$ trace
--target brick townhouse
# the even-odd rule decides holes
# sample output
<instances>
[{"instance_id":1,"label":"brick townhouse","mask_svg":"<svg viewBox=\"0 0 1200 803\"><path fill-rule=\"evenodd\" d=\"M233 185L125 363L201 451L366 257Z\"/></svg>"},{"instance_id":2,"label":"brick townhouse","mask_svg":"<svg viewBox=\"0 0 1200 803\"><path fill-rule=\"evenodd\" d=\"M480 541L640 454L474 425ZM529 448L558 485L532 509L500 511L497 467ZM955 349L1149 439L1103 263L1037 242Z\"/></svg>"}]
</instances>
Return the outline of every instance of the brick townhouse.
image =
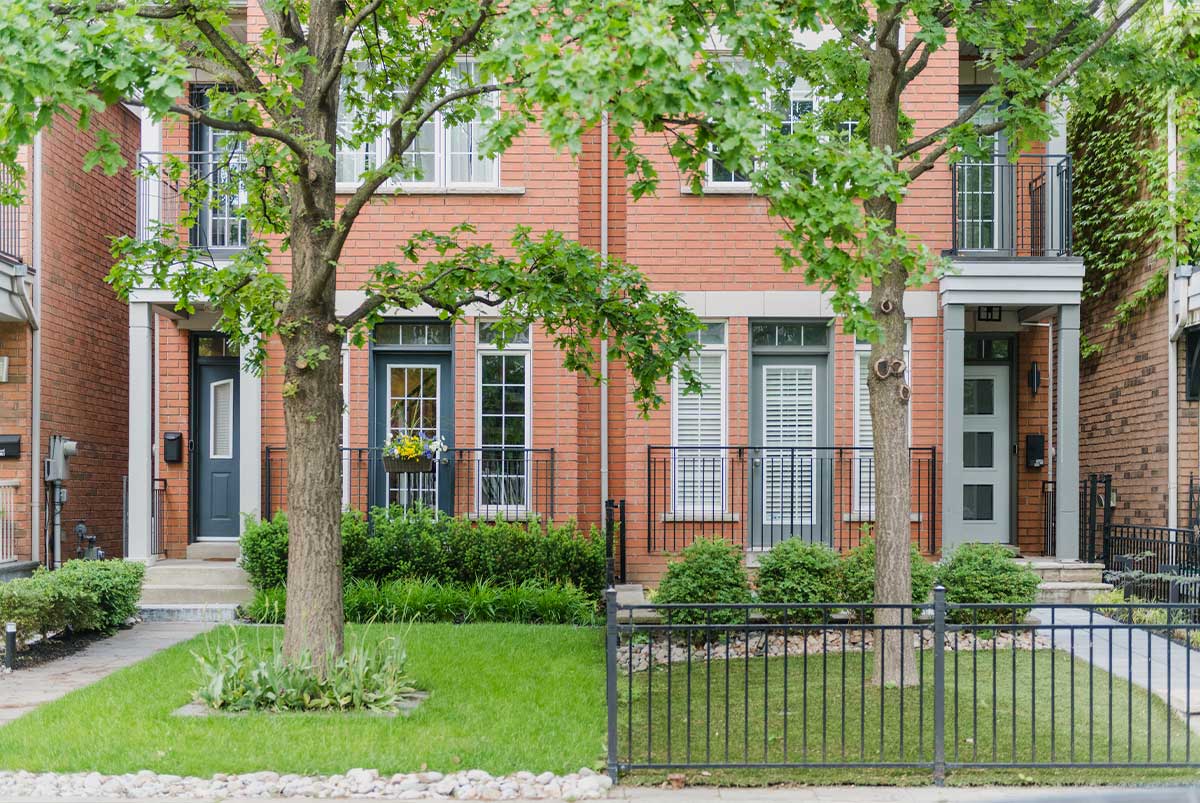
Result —
<instances>
[{"instance_id":1,"label":"brick townhouse","mask_svg":"<svg viewBox=\"0 0 1200 803\"><path fill-rule=\"evenodd\" d=\"M664 386L665 406L645 419L636 414L620 364L605 367L611 381L603 389L566 372L546 336L536 328L500 352L490 341L485 317L447 326L428 310L395 311L366 349L345 349L344 500L349 507L419 502L475 518L547 516L599 523L608 498L625 500L627 577L653 581L669 555L702 534L721 534L755 551L792 536L851 547L873 518L872 434L865 393L866 347L843 332L823 293L781 270L775 251L777 225L743 179L712 162L704 194L691 194L660 140L647 140L663 179L656 196L632 202L618 161L605 159L604 132L593 131L579 160L554 151L535 126L496 160L477 156L478 127L449 128L436 118L418 141L423 180L394 187L365 211L344 255L337 299L342 312L357 307L369 266L395 257L397 245L416 231L471 221L482 238L504 243L518 223L557 230L641 267L656 288L678 290L706 322L697 366L707 385L702 395L683 396ZM994 161L944 166L915 182L901 210L901 226L954 261L953 275L909 292L914 541L929 555L969 539L1013 543L1028 553L1074 557L1075 539L1047 542L1047 521L1073 533L1078 513L1075 494L1045 495L1046 482L1076 485L1079 309L1082 264L1070 255L1070 163L1061 137L1011 162L999 140ZM129 556L149 560L235 553L241 515L266 516L286 506L286 458L278 363L255 377L214 329L215 312L176 313L169 293L147 289L134 292L129 309ZM974 53L951 42L905 95L919 133L949 121L988 84ZM376 455L388 433L414 429L444 437L454 450L432 474L389 475ZM205 127L144 125L142 160L183 152L202 169L222 149L221 136ZM215 198L190 236L218 262L249 240L234 199ZM171 186L147 180L140 191L142 221L171 214ZM800 85L790 89L789 119L811 112L822 99ZM366 149L339 153L338 166L350 189L366 155ZM264 23L251 2L244 29L253 38ZM191 91L202 97L206 81L199 74Z\"/></svg>"},{"instance_id":2,"label":"brick townhouse","mask_svg":"<svg viewBox=\"0 0 1200 803\"><path fill-rule=\"evenodd\" d=\"M107 555L122 555L122 480L127 463L128 433L128 310L104 280L111 266L110 237L135 233L136 183L131 168L107 177L101 170L83 171L83 160L95 140L95 130L80 131L74 119L60 118L19 156L26 178L25 202L19 207L0 207L0 579L29 572L38 563L50 565L75 556L80 543L74 531L82 523ZM110 132L132 165L141 142L138 116L121 105L94 116L90 125ZM68 464L66 477L45 483L45 462L60 439L76 442L75 455L55 462Z\"/></svg>"}]
</instances>

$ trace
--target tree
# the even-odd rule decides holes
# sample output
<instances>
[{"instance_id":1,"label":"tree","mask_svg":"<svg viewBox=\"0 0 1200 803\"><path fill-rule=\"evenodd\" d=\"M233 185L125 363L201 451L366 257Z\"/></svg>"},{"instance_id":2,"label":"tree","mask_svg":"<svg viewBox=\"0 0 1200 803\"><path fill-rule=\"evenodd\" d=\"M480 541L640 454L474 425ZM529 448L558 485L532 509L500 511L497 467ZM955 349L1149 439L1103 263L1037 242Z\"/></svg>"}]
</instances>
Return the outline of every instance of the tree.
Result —
<instances>
[{"instance_id":1,"label":"tree","mask_svg":"<svg viewBox=\"0 0 1200 803\"><path fill-rule=\"evenodd\" d=\"M511 71L518 64L538 82L521 87L526 102L548 107L542 122L557 142L568 142L606 113L636 196L655 190L658 178L639 132L665 133L673 156L698 193L709 157L718 156L726 169L746 174L779 222L781 267L803 273L805 284L826 290L847 331L872 340L869 384L876 480L876 601L898 607L875 618L883 624L899 623L910 600L908 402L910 392L905 379L905 287L924 282L943 268L940 260L898 227L897 208L910 184L940 163L968 157L991 158L987 140L1004 130L1016 155L1023 144L1049 138L1055 107L1081 73L1110 55L1112 38L1147 6L1147 0L1111 3L1100 0L894 0L810 0L794 3L753 0L599 0L584 7L569 0L515 0L508 8L509 29L488 57L495 72ZM977 48L996 82L952 120L929 128L907 113L902 101L952 36ZM879 631L875 682L911 684L919 680L914 672L901 677L901 666L916 667L910 647L893 631ZM778 102L801 79L827 100L818 113L790 122L783 137Z\"/></svg>"},{"instance_id":2,"label":"tree","mask_svg":"<svg viewBox=\"0 0 1200 803\"><path fill-rule=\"evenodd\" d=\"M569 369L595 375L596 344L606 338L610 357L625 360L637 402L645 410L660 403L656 384L692 351L699 322L674 293L653 293L634 267L605 259L555 232L516 231L505 249L475 238L469 225L416 234L393 260L372 266L361 306L340 319L333 306L342 252L361 212L388 180L415 174L415 161L405 158L424 124L440 113L451 123L480 120L489 126L494 150L506 148L531 119L526 105L516 114L494 115L490 99L503 87L521 87L534 80L520 68L507 75L476 69L469 63L493 45L507 12L492 0L266 0L260 4L267 25L260 38L245 43L233 34L234 0L12 0L0 6L0 158L14 169L17 151L63 112L78 114L78 125L86 131L93 113L117 103L137 104L153 118L194 122L225 133L218 164L198 174L194 165L169 157L145 170L182 188L182 219L159 223L150 239L117 238L111 281L122 294L139 285L170 289L186 311L203 299L221 311L220 326L260 367L272 336L282 340L289 483L290 552L285 653L293 657L309 652L318 663L342 649L343 626L340 539L341 347L345 338L361 346L386 311L428 304L453 320L470 305L490 306L499 316L499 344L536 321L551 336ZM239 199L254 240L226 266L214 266L187 244L187 230L213 197ZM337 197L335 151L387 135L387 152L363 165L355 191ZM86 165L114 171L122 165L117 143L101 130ZM204 71L218 84L202 102L184 97L191 70ZM20 193L19 182L0 191L10 204Z\"/></svg>"}]
</instances>

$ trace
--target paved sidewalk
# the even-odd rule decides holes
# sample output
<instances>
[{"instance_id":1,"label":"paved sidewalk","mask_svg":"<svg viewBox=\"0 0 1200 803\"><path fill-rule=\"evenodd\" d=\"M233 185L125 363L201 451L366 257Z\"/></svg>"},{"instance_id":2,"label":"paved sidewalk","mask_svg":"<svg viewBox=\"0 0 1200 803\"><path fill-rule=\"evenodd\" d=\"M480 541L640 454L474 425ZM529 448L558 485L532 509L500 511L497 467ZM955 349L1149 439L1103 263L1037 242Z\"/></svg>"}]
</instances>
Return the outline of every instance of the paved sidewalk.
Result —
<instances>
[{"instance_id":1,"label":"paved sidewalk","mask_svg":"<svg viewBox=\"0 0 1200 803\"><path fill-rule=\"evenodd\" d=\"M117 670L138 662L164 649L189 639L214 627L214 623L168 622L145 622L90 645L83 650L70 656L31 668L0 675L0 726L42 705L92 683Z\"/></svg>"},{"instance_id":2,"label":"paved sidewalk","mask_svg":"<svg viewBox=\"0 0 1200 803\"><path fill-rule=\"evenodd\" d=\"M1052 640L1056 648L1072 654L1115 676L1148 690L1168 703L1173 709L1189 718L1192 728L1200 732L1200 709L1200 654L1149 630L1129 626L1081 609L1043 609L1035 609L1032 613L1043 625L1068 625L1075 627L1093 625L1116 625L1119 629L1111 631L1107 629L1076 630L1073 642L1069 630L1043 627L1037 633Z\"/></svg>"}]
</instances>

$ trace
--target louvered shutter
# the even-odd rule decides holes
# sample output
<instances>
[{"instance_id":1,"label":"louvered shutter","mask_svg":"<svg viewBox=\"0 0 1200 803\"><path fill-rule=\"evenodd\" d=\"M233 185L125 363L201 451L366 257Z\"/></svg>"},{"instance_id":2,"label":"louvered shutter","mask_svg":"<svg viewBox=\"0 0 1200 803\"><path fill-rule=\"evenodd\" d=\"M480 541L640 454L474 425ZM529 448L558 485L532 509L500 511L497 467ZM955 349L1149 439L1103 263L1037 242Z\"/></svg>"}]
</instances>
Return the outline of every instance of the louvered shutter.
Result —
<instances>
[{"instance_id":1,"label":"louvered shutter","mask_svg":"<svg viewBox=\"0 0 1200 803\"><path fill-rule=\"evenodd\" d=\"M815 368L810 365L797 366L766 366L763 370L763 487L764 522L768 524L811 524L813 516L813 467L816 429L815 388ZM770 447L790 447L785 449L774 449Z\"/></svg>"},{"instance_id":2,"label":"louvered shutter","mask_svg":"<svg viewBox=\"0 0 1200 803\"><path fill-rule=\"evenodd\" d=\"M684 394L677 382L675 397L675 446L680 447L718 447L723 445L723 413L725 405L724 368L724 352L700 353L694 367L704 387L700 394ZM701 449L680 448L675 450L674 480L676 512L687 515L724 513L723 473L723 452L719 448Z\"/></svg>"},{"instance_id":3,"label":"louvered shutter","mask_svg":"<svg viewBox=\"0 0 1200 803\"><path fill-rule=\"evenodd\" d=\"M233 455L233 380L223 380L210 385L211 401L211 434L210 457L216 459L231 459Z\"/></svg>"},{"instance_id":4,"label":"louvered shutter","mask_svg":"<svg viewBox=\"0 0 1200 803\"><path fill-rule=\"evenodd\" d=\"M870 367L870 351L861 351L856 354L855 411L855 445L859 447L873 447L873 436L868 382ZM875 478L873 452L862 449L857 451L849 466L852 472L855 511L863 516L873 517L875 494Z\"/></svg>"}]
</instances>

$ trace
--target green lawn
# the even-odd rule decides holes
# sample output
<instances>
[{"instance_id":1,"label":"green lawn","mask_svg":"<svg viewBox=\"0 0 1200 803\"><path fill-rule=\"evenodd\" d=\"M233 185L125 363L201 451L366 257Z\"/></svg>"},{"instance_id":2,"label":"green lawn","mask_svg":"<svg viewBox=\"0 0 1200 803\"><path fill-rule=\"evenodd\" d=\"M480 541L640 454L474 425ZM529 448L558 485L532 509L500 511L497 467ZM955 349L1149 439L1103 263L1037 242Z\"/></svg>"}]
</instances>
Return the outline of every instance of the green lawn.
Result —
<instances>
[{"instance_id":1,"label":"green lawn","mask_svg":"<svg viewBox=\"0 0 1200 803\"><path fill-rule=\"evenodd\" d=\"M130 772L145 769L176 774L207 776L220 772L340 773L355 767L372 767L384 772L480 768L496 774L521 770L565 772L596 764L605 751L603 630L541 625L485 624L417 624L410 626L349 626L347 640L405 633L410 670L418 684L432 694L411 716L391 718L365 714L261 714L182 718L170 713L190 700L195 684L193 651L202 651L205 638L232 638L228 627L165 651L0 728L0 768L12 770ZM280 636L278 628L239 628L242 639L266 645Z\"/></svg>"},{"instance_id":2,"label":"green lawn","mask_svg":"<svg viewBox=\"0 0 1200 803\"><path fill-rule=\"evenodd\" d=\"M701 660L680 664L621 676L620 755L634 764L703 762L724 763L919 763L931 761L933 740L933 660L926 652L922 687L880 689L862 681L872 672L871 654L789 657L785 670L784 658L713 661L709 671ZM962 782L1122 782L1200 777L1200 735L1193 736L1188 759L1187 726L1157 698L1095 669L1089 689L1089 666L1060 651L980 651L973 662L970 652L959 656L957 678L952 654L947 656L946 751L947 761L1004 763L1088 761L1119 763L1189 761L1196 767L1179 770L951 769L951 780ZM744 783L803 779L807 783L929 783L929 768L776 770L717 769L706 775L689 771L694 781ZM635 772L633 780L661 781L664 771ZM1153 741L1146 745L1147 717ZM1053 696L1050 684L1052 664L1055 677Z\"/></svg>"}]
</instances>

